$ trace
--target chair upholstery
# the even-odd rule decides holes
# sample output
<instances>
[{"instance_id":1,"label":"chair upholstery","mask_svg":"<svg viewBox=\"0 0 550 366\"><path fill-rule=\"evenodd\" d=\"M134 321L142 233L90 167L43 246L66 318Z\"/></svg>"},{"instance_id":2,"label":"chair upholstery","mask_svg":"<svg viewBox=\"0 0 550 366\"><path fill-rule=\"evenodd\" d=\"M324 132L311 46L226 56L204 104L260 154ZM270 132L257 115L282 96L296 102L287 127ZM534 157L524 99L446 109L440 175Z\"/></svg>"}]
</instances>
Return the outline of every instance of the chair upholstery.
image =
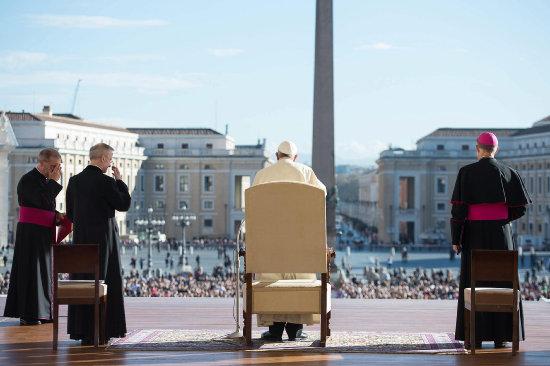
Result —
<instances>
[{"instance_id":1,"label":"chair upholstery","mask_svg":"<svg viewBox=\"0 0 550 366\"><path fill-rule=\"evenodd\" d=\"M512 352L514 356L519 348L519 315L520 293L518 289L518 255L517 251L502 250L471 250L471 288L464 288L465 333L466 343L469 343L471 348L471 354L475 354L476 343L475 324L475 312L511 312L513 319L513 339ZM483 281L512 282L512 288L499 288L475 287L478 281Z\"/></svg>"},{"instance_id":2,"label":"chair upholstery","mask_svg":"<svg viewBox=\"0 0 550 366\"><path fill-rule=\"evenodd\" d=\"M507 288L476 288L476 303L479 305L513 305L513 289ZM471 288L466 288L464 291L464 299L466 303L471 303ZM519 301L520 292L518 292L517 296Z\"/></svg>"},{"instance_id":3,"label":"chair upholstery","mask_svg":"<svg viewBox=\"0 0 550 366\"><path fill-rule=\"evenodd\" d=\"M244 317L245 321L244 334L248 345L251 345L251 314L321 314L321 345L325 347L326 337L330 335L329 321L330 315L330 303L329 264L333 253L327 249L326 239L325 196L324 191L311 185L294 182L273 182L254 186L245 190L246 216L246 250L242 253L245 257L245 284L243 289ZM258 276L260 280L252 281L253 274L275 274L277 273L312 273L321 275L321 280L311 279L265 279L273 276Z\"/></svg>"},{"instance_id":4,"label":"chair upholstery","mask_svg":"<svg viewBox=\"0 0 550 366\"><path fill-rule=\"evenodd\" d=\"M314 281L306 280L280 280L275 282L254 281L252 284L253 288L252 293L253 299L252 299L254 314L321 314L322 310L320 301L322 281L318 280ZM327 311L331 311L330 284L327 284ZM243 294L244 311L247 311L246 304L246 284L243 285ZM284 303L279 299L285 299Z\"/></svg>"},{"instance_id":5,"label":"chair upholstery","mask_svg":"<svg viewBox=\"0 0 550 366\"><path fill-rule=\"evenodd\" d=\"M80 305L90 304L94 306L94 346L98 347L99 343L104 343L107 293L107 285L99 280L99 246L96 244L73 244L69 245L53 245L53 321L53 349L57 350L58 336L59 310L59 304ZM80 274L94 274L94 280L59 280L59 273Z\"/></svg>"},{"instance_id":6,"label":"chair upholstery","mask_svg":"<svg viewBox=\"0 0 550 366\"><path fill-rule=\"evenodd\" d=\"M95 289L95 280L60 280L58 284L58 291L57 296L59 299L68 298L93 298ZM101 297L107 294L107 285L103 283L99 283L99 296Z\"/></svg>"}]
</instances>

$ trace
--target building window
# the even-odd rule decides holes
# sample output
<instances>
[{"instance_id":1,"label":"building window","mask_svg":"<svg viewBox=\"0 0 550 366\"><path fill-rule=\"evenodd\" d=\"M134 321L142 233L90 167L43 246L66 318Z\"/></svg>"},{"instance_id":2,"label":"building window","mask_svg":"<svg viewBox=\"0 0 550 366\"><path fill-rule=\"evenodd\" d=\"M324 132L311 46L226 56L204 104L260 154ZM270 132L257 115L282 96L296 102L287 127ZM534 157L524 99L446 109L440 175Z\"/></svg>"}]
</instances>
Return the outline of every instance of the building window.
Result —
<instances>
[{"instance_id":1,"label":"building window","mask_svg":"<svg viewBox=\"0 0 550 366\"><path fill-rule=\"evenodd\" d=\"M541 233L542 231L542 226L539 222L538 227L538 233Z\"/></svg>"},{"instance_id":2,"label":"building window","mask_svg":"<svg viewBox=\"0 0 550 366\"><path fill-rule=\"evenodd\" d=\"M158 143L157 146L158 149L163 149L164 148L164 144L162 143Z\"/></svg>"},{"instance_id":3,"label":"building window","mask_svg":"<svg viewBox=\"0 0 550 366\"><path fill-rule=\"evenodd\" d=\"M538 204L538 213L542 213L542 205L540 204Z\"/></svg>"},{"instance_id":4,"label":"building window","mask_svg":"<svg viewBox=\"0 0 550 366\"><path fill-rule=\"evenodd\" d=\"M142 193L144 190L144 176L142 175L140 175L140 189Z\"/></svg>"},{"instance_id":5,"label":"building window","mask_svg":"<svg viewBox=\"0 0 550 366\"><path fill-rule=\"evenodd\" d=\"M533 177L529 177L529 191L532 193L534 193L534 179Z\"/></svg>"},{"instance_id":6,"label":"building window","mask_svg":"<svg viewBox=\"0 0 550 366\"><path fill-rule=\"evenodd\" d=\"M179 192L189 192L189 176L187 175L180 175L179 178Z\"/></svg>"},{"instance_id":7,"label":"building window","mask_svg":"<svg viewBox=\"0 0 550 366\"><path fill-rule=\"evenodd\" d=\"M187 210L189 209L189 205L188 201L184 200L180 200L178 203L178 206L179 210Z\"/></svg>"},{"instance_id":8,"label":"building window","mask_svg":"<svg viewBox=\"0 0 550 366\"><path fill-rule=\"evenodd\" d=\"M213 149L213 144L211 143L207 143L206 145L206 149Z\"/></svg>"},{"instance_id":9,"label":"building window","mask_svg":"<svg viewBox=\"0 0 550 366\"><path fill-rule=\"evenodd\" d=\"M162 170L165 168L164 164L155 164L155 169Z\"/></svg>"},{"instance_id":10,"label":"building window","mask_svg":"<svg viewBox=\"0 0 550 366\"><path fill-rule=\"evenodd\" d=\"M526 224L524 223L522 223L522 231L524 231L525 233L526 228Z\"/></svg>"},{"instance_id":11,"label":"building window","mask_svg":"<svg viewBox=\"0 0 550 366\"><path fill-rule=\"evenodd\" d=\"M436 193L441 194L446 194L447 192L447 190L446 177L436 177Z\"/></svg>"},{"instance_id":12,"label":"building window","mask_svg":"<svg viewBox=\"0 0 550 366\"><path fill-rule=\"evenodd\" d=\"M214 176L210 175L205 175L203 179L203 192L214 192Z\"/></svg>"},{"instance_id":13,"label":"building window","mask_svg":"<svg viewBox=\"0 0 550 366\"><path fill-rule=\"evenodd\" d=\"M189 170L189 166L186 164L180 164L179 168L181 169L179 170Z\"/></svg>"},{"instance_id":14,"label":"building window","mask_svg":"<svg viewBox=\"0 0 550 366\"><path fill-rule=\"evenodd\" d=\"M155 208L158 209L164 209L165 207L165 201L163 200L156 200L155 203Z\"/></svg>"},{"instance_id":15,"label":"building window","mask_svg":"<svg viewBox=\"0 0 550 366\"><path fill-rule=\"evenodd\" d=\"M437 150L444 150L444 145L439 144L438 146L437 144Z\"/></svg>"},{"instance_id":16,"label":"building window","mask_svg":"<svg viewBox=\"0 0 550 366\"><path fill-rule=\"evenodd\" d=\"M213 210L214 208L214 201L212 200L203 200L203 210Z\"/></svg>"},{"instance_id":17,"label":"building window","mask_svg":"<svg viewBox=\"0 0 550 366\"><path fill-rule=\"evenodd\" d=\"M156 175L155 178L155 192L164 192L165 187L164 184L164 176L162 175Z\"/></svg>"},{"instance_id":18,"label":"building window","mask_svg":"<svg viewBox=\"0 0 550 366\"><path fill-rule=\"evenodd\" d=\"M550 193L550 175L547 175L546 184L546 193Z\"/></svg>"},{"instance_id":19,"label":"building window","mask_svg":"<svg viewBox=\"0 0 550 366\"><path fill-rule=\"evenodd\" d=\"M538 179L538 184L537 188L538 194L542 194L542 176L539 176Z\"/></svg>"},{"instance_id":20,"label":"building window","mask_svg":"<svg viewBox=\"0 0 550 366\"><path fill-rule=\"evenodd\" d=\"M212 228L213 226L213 219L211 218L204 218L204 225L202 225L206 228Z\"/></svg>"},{"instance_id":21,"label":"building window","mask_svg":"<svg viewBox=\"0 0 550 366\"><path fill-rule=\"evenodd\" d=\"M446 206L445 203L440 202L436 204L436 210L439 211L444 211L446 210Z\"/></svg>"},{"instance_id":22,"label":"building window","mask_svg":"<svg viewBox=\"0 0 550 366\"><path fill-rule=\"evenodd\" d=\"M205 170L211 170L213 169L212 165L209 164L205 164L204 167Z\"/></svg>"},{"instance_id":23,"label":"building window","mask_svg":"<svg viewBox=\"0 0 550 366\"><path fill-rule=\"evenodd\" d=\"M462 151L468 151L469 149L469 145L462 145Z\"/></svg>"},{"instance_id":24,"label":"building window","mask_svg":"<svg viewBox=\"0 0 550 366\"><path fill-rule=\"evenodd\" d=\"M189 144L187 143L182 143L181 146L182 149L187 149L189 148Z\"/></svg>"},{"instance_id":25,"label":"building window","mask_svg":"<svg viewBox=\"0 0 550 366\"><path fill-rule=\"evenodd\" d=\"M533 223L529 223L529 234L532 235L533 231Z\"/></svg>"}]
</instances>

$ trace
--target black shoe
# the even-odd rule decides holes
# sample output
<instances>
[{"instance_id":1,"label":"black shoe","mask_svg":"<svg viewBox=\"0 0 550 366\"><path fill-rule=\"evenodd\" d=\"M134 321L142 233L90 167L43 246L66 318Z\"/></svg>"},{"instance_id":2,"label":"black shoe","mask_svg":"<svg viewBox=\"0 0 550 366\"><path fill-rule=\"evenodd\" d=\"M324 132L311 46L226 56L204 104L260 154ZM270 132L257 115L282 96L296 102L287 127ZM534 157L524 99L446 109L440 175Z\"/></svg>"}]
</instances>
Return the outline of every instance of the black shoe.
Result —
<instances>
[{"instance_id":1,"label":"black shoe","mask_svg":"<svg viewBox=\"0 0 550 366\"><path fill-rule=\"evenodd\" d=\"M30 319L20 318L20 325L23 326L41 325L42 324L40 320L34 319Z\"/></svg>"},{"instance_id":2,"label":"black shoe","mask_svg":"<svg viewBox=\"0 0 550 366\"><path fill-rule=\"evenodd\" d=\"M497 348L508 348L510 347L509 342L501 341L495 341L494 343L494 347Z\"/></svg>"},{"instance_id":3,"label":"black shoe","mask_svg":"<svg viewBox=\"0 0 550 366\"><path fill-rule=\"evenodd\" d=\"M302 329L298 329L300 330L297 330L295 337L289 337L289 341L291 341L307 339L309 335L304 331Z\"/></svg>"},{"instance_id":4,"label":"black shoe","mask_svg":"<svg viewBox=\"0 0 550 366\"><path fill-rule=\"evenodd\" d=\"M268 331L266 331L262 333L261 338L263 340L269 341L280 342L282 341L282 336L278 336L274 335Z\"/></svg>"},{"instance_id":5,"label":"black shoe","mask_svg":"<svg viewBox=\"0 0 550 366\"><path fill-rule=\"evenodd\" d=\"M480 341L476 341L476 349L478 349L482 348L482 342ZM464 346L464 348L470 350L471 348L471 347L470 343L465 343Z\"/></svg>"},{"instance_id":6,"label":"black shoe","mask_svg":"<svg viewBox=\"0 0 550 366\"><path fill-rule=\"evenodd\" d=\"M94 343L92 339L88 338L85 338L81 339L81 345L86 346L93 345Z\"/></svg>"}]
</instances>

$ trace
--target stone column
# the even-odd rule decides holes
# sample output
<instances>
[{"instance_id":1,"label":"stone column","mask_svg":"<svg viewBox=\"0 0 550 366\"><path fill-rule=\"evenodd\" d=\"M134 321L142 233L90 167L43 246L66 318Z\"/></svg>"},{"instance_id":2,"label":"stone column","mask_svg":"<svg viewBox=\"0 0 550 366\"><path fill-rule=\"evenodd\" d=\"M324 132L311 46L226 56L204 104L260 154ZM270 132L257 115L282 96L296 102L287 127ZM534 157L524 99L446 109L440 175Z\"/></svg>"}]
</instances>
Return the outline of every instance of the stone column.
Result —
<instances>
[{"instance_id":1,"label":"stone column","mask_svg":"<svg viewBox=\"0 0 550 366\"><path fill-rule=\"evenodd\" d=\"M8 229L8 222L9 202L8 198L9 172L9 164L8 155L18 144L9 120L5 112L0 111L0 191L0 247L7 245Z\"/></svg>"},{"instance_id":2,"label":"stone column","mask_svg":"<svg viewBox=\"0 0 550 366\"><path fill-rule=\"evenodd\" d=\"M327 186L327 231L329 245L334 245L335 229L335 213L338 196L335 184L334 149L334 99L333 76L333 31L332 0L317 0L316 7L315 67L314 86L313 138L312 147L312 166L317 176Z\"/></svg>"}]
</instances>

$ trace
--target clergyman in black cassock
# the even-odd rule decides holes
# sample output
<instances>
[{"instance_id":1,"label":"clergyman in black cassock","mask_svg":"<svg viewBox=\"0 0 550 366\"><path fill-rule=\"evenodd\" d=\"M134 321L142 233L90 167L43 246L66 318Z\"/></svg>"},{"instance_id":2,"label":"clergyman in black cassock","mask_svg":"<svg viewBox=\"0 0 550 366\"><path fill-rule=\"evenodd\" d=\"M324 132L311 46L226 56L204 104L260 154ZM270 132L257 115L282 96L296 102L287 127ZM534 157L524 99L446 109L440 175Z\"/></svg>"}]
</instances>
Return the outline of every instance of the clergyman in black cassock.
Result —
<instances>
[{"instance_id":1,"label":"clergyman in black cassock","mask_svg":"<svg viewBox=\"0 0 550 366\"><path fill-rule=\"evenodd\" d=\"M62 189L61 185L55 181L61 177L61 157L56 150L48 148L40 151L38 166L22 176L17 186L17 191L20 215L16 231L16 240L11 272L10 284L4 312L4 317L20 317L22 325L38 325L42 321L50 321L52 317L51 293L52 289L52 263L51 248L54 240L55 224L63 214L56 213L56 197Z\"/></svg>"},{"instance_id":2,"label":"clergyman in black cassock","mask_svg":"<svg viewBox=\"0 0 550 366\"><path fill-rule=\"evenodd\" d=\"M458 304L456 321L455 340L465 340L464 314L464 289L471 286L471 249L517 250L513 239L511 221L519 218L525 214L527 204L532 202L519 173L494 158L498 144L497 137L490 133L484 133L477 140L478 162L462 167L458 174L452 197L452 207L451 230L453 248L458 253L462 252L461 261ZM512 340L512 313L476 312L476 342L493 341L497 347ZM479 282L477 286L492 287L512 287L512 283L500 282ZM519 329L520 341L525 339L522 305L520 300Z\"/></svg>"},{"instance_id":3,"label":"clergyman in black cassock","mask_svg":"<svg viewBox=\"0 0 550 366\"><path fill-rule=\"evenodd\" d=\"M103 144L97 144L90 149L90 164L80 173L72 177L69 181L66 194L67 216L73 223L73 245L84 244L99 244L100 280L105 280L107 287L106 328L105 340L114 337L123 337L126 333L126 326L119 247L118 227L115 217L115 211L126 211L130 208L131 199L127 186L120 178L120 173L116 167L112 168L116 180L104 174L110 165L113 153L113 149L109 145ZM93 339L93 321L94 317L93 306L89 305L71 305L68 311L68 331L71 339L80 339L85 343ZM83 274L74 274L70 279L93 279L93 275Z\"/></svg>"}]
</instances>

